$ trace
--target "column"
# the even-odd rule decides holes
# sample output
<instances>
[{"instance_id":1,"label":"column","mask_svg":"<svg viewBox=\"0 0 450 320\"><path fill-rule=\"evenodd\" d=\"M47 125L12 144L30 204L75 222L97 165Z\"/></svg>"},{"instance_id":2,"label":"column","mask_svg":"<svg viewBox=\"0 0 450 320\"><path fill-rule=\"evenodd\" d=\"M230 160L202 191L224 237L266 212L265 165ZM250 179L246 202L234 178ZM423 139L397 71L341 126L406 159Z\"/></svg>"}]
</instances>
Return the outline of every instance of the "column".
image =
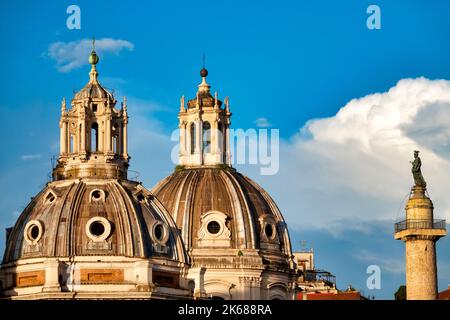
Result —
<instances>
[{"instance_id":1,"label":"column","mask_svg":"<svg viewBox=\"0 0 450 320\"><path fill-rule=\"evenodd\" d=\"M123 125L123 130L122 134L123 138L123 156L124 158L128 158L127 145L127 118L125 118Z\"/></svg>"},{"instance_id":2,"label":"column","mask_svg":"<svg viewBox=\"0 0 450 320\"><path fill-rule=\"evenodd\" d=\"M224 136L223 138L225 143L225 149L223 154L227 155L226 156L226 164L231 165L231 160L230 143L229 124L225 124L227 125L224 125L225 129Z\"/></svg>"},{"instance_id":3,"label":"column","mask_svg":"<svg viewBox=\"0 0 450 320\"><path fill-rule=\"evenodd\" d=\"M186 126L186 153L190 156L192 152L191 147L191 143L192 139L191 134L191 124L187 125Z\"/></svg>"},{"instance_id":4,"label":"column","mask_svg":"<svg viewBox=\"0 0 450 320\"><path fill-rule=\"evenodd\" d=\"M86 132L85 123L83 120L80 124L80 137L81 141L80 146L80 151L81 153L85 153L86 151Z\"/></svg>"},{"instance_id":5,"label":"column","mask_svg":"<svg viewBox=\"0 0 450 320\"><path fill-rule=\"evenodd\" d=\"M211 131L211 152L212 154L216 154L218 149L218 139L219 141L218 132L218 122L216 118L213 122L212 120Z\"/></svg>"},{"instance_id":6,"label":"column","mask_svg":"<svg viewBox=\"0 0 450 320\"><path fill-rule=\"evenodd\" d=\"M60 132L60 155L67 154L67 143L68 137L67 126L67 122L63 120L60 127L61 127Z\"/></svg>"},{"instance_id":7,"label":"column","mask_svg":"<svg viewBox=\"0 0 450 320\"><path fill-rule=\"evenodd\" d=\"M111 127L111 116L109 115L107 115L106 122L106 151L107 153L111 153L112 151L112 144Z\"/></svg>"},{"instance_id":8,"label":"column","mask_svg":"<svg viewBox=\"0 0 450 320\"><path fill-rule=\"evenodd\" d=\"M117 137L117 141L118 145L117 148L117 152L119 155L123 154L123 122L122 124L118 126L117 130L118 132Z\"/></svg>"},{"instance_id":9,"label":"column","mask_svg":"<svg viewBox=\"0 0 450 320\"><path fill-rule=\"evenodd\" d=\"M180 156L184 156L186 153L186 124L183 120L181 123L180 121L179 131L180 129L180 135L179 150Z\"/></svg>"},{"instance_id":10,"label":"column","mask_svg":"<svg viewBox=\"0 0 450 320\"><path fill-rule=\"evenodd\" d=\"M195 131L196 136L195 153L201 153L202 139L202 124L201 120L197 120L196 123L196 133Z\"/></svg>"}]
</instances>

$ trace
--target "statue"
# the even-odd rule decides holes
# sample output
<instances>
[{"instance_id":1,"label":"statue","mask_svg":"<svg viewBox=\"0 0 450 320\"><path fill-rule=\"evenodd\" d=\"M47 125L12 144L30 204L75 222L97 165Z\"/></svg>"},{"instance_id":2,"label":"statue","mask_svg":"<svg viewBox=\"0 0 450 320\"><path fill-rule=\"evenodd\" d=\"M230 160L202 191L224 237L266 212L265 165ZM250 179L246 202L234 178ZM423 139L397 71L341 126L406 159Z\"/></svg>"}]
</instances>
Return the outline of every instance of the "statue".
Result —
<instances>
[{"instance_id":1,"label":"statue","mask_svg":"<svg viewBox=\"0 0 450 320\"><path fill-rule=\"evenodd\" d=\"M412 164L412 172L415 184L416 187L420 187L424 188L426 187L426 183L422 175L421 170L421 160L419 156L419 151L415 150L414 153L414 160L409 162Z\"/></svg>"},{"instance_id":2,"label":"statue","mask_svg":"<svg viewBox=\"0 0 450 320\"><path fill-rule=\"evenodd\" d=\"M61 103L61 111L62 113L66 112L66 100L64 96L63 99Z\"/></svg>"},{"instance_id":3,"label":"statue","mask_svg":"<svg viewBox=\"0 0 450 320\"><path fill-rule=\"evenodd\" d=\"M224 103L226 107L225 111L226 110L228 113L229 109L229 97L227 96L226 98L225 96Z\"/></svg>"},{"instance_id":4,"label":"statue","mask_svg":"<svg viewBox=\"0 0 450 320\"><path fill-rule=\"evenodd\" d=\"M183 94L182 97L180 99L180 111L184 111L185 102L185 98Z\"/></svg>"}]
</instances>

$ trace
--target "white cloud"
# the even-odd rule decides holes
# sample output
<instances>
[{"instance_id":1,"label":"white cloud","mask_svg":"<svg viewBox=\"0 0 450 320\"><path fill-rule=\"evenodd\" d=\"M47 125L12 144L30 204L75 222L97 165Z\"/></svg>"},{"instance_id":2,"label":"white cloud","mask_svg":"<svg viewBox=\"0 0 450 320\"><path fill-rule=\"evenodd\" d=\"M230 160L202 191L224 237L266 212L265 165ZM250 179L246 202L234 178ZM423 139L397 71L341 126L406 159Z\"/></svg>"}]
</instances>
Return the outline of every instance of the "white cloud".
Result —
<instances>
[{"instance_id":1,"label":"white cloud","mask_svg":"<svg viewBox=\"0 0 450 320\"><path fill-rule=\"evenodd\" d=\"M26 155L21 155L21 160L28 161L37 160L41 159L41 154L28 154Z\"/></svg>"},{"instance_id":2,"label":"white cloud","mask_svg":"<svg viewBox=\"0 0 450 320\"><path fill-rule=\"evenodd\" d=\"M450 199L447 194L450 180L450 80L402 79L387 92L371 94L349 102L333 117L309 121L290 141L283 142L280 148L280 172L274 176L260 176L255 178L273 195L285 216L289 225L298 229L307 228L319 228L338 233L349 228L371 234L371 225L376 221L391 228L394 219L404 217L404 202L413 183L409 162L413 157L412 150L421 149L422 171L427 182L429 194L435 205L435 217L450 218Z\"/></svg>"},{"instance_id":3,"label":"white cloud","mask_svg":"<svg viewBox=\"0 0 450 320\"><path fill-rule=\"evenodd\" d=\"M285 217L290 229L304 230L325 229L335 235L347 230L354 230L370 235L381 228L389 233L393 232L393 224L396 219L404 217L404 205L413 182L409 162L415 149L421 150L424 176L428 183L428 190L435 206L435 217L450 218L450 199L447 192L450 179L450 135L448 123L450 123L450 80L402 79L387 92L371 94L351 101L341 108L334 117L311 120L291 140L280 142L280 171L274 176L261 176L257 166L237 166L239 170L253 178L273 196ZM130 153L132 157L132 167L140 171L142 181L149 188L174 169L170 154L175 143L170 140L170 132L152 115L156 112L168 112L168 108L155 103L129 98L130 126Z\"/></svg>"},{"instance_id":4,"label":"white cloud","mask_svg":"<svg viewBox=\"0 0 450 320\"><path fill-rule=\"evenodd\" d=\"M83 39L78 41L66 42L59 42L51 43L48 48L47 54L51 59L55 60L58 71L63 72L68 72L81 66L88 63L88 56L92 49L92 40L88 39ZM95 50L101 57L102 53L111 52L109 53L119 54L121 50L126 49L131 51L134 49L134 45L129 41L120 39L104 38L95 41Z\"/></svg>"},{"instance_id":5,"label":"white cloud","mask_svg":"<svg viewBox=\"0 0 450 320\"><path fill-rule=\"evenodd\" d=\"M254 122L257 127L270 127L271 125L267 118L261 117L262 118L257 118Z\"/></svg>"}]
</instances>

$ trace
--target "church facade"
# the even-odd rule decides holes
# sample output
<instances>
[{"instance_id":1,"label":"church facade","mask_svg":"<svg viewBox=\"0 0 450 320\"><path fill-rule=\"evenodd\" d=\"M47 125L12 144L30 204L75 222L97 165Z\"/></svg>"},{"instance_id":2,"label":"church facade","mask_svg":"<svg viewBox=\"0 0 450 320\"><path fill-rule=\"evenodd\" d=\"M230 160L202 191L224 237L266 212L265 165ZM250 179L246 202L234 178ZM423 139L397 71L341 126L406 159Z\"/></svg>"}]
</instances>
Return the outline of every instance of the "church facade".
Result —
<instances>
[{"instance_id":1,"label":"church facade","mask_svg":"<svg viewBox=\"0 0 450 320\"><path fill-rule=\"evenodd\" d=\"M262 187L232 168L229 135L231 114L228 99L219 100L217 93L212 95L207 80L208 71L204 68L200 72L202 81L194 98L186 102L181 98L179 115L180 139L179 164L171 175L161 181L150 191L140 183L128 179L129 154L127 144L128 111L126 98L119 107L114 95L100 85L96 66L99 59L94 49L89 57L91 68L88 84L72 98L69 108L64 99L61 106L60 131L60 153L51 181L35 196L24 210L13 227L7 230L6 248L0 270L0 298L15 299L281 299L294 299L299 289L298 282L302 275L292 250L287 225L275 202Z\"/></svg>"}]
</instances>

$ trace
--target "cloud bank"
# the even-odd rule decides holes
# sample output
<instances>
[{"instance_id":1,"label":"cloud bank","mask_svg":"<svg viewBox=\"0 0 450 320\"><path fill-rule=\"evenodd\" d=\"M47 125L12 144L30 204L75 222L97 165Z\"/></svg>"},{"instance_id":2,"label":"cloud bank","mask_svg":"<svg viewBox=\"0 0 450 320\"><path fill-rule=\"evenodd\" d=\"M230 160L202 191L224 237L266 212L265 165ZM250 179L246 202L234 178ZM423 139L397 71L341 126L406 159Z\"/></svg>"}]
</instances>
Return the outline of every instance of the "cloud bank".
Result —
<instances>
[{"instance_id":1,"label":"cloud bank","mask_svg":"<svg viewBox=\"0 0 450 320\"><path fill-rule=\"evenodd\" d=\"M66 42L54 42L49 45L47 51L47 55L52 59L56 61L56 67L59 72L68 72L81 66L88 63L88 59L87 58L92 49L92 39L83 39L78 41ZM134 45L129 41L120 39L104 38L95 41L95 50L99 53L109 53L118 54L125 49L132 51L134 49Z\"/></svg>"},{"instance_id":2,"label":"cloud bank","mask_svg":"<svg viewBox=\"0 0 450 320\"><path fill-rule=\"evenodd\" d=\"M393 220L404 217L404 205L413 182L409 162L413 157L413 150L421 150L422 171L427 182L429 194L435 205L435 217L450 218L450 198L447 193L450 182L450 81L418 78L401 80L387 92L371 94L361 98L352 100L342 107L334 117L311 120L292 139L283 142L280 148L280 172L276 175L255 177L275 198L290 226L299 229L320 228L336 233L351 229L370 233L374 224L383 225L391 229Z\"/></svg>"}]
</instances>

